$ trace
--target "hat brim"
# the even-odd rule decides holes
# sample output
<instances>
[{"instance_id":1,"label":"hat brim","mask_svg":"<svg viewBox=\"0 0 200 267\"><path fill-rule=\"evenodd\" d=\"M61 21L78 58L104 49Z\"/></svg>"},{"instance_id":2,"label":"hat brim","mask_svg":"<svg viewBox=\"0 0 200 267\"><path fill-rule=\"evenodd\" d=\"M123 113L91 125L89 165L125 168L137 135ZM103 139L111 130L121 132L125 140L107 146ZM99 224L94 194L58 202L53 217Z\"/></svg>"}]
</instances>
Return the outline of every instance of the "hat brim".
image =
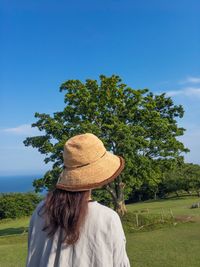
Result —
<instances>
[{"instance_id":1,"label":"hat brim","mask_svg":"<svg viewBox=\"0 0 200 267\"><path fill-rule=\"evenodd\" d=\"M125 163L123 158L115 155L107 151L104 156L95 162L81 167L73 168L65 168L62 172L60 176L56 185L56 188L61 189L68 191L84 191L92 189L99 188L113 181L121 172L124 168Z\"/></svg>"}]
</instances>

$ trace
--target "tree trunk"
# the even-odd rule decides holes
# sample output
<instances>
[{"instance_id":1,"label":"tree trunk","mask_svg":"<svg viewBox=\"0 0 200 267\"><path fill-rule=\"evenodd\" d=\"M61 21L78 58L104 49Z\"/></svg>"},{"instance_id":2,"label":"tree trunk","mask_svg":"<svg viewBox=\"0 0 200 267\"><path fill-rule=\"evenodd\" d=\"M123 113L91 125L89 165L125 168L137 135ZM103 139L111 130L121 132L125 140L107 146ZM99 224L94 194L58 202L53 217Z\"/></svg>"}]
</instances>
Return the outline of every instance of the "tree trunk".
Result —
<instances>
[{"instance_id":1,"label":"tree trunk","mask_svg":"<svg viewBox=\"0 0 200 267\"><path fill-rule=\"evenodd\" d=\"M127 211L124 198L124 190L125 184L122 182L118 180L115 184L115 189L110 186L112 185L106 185L105 189L110 193L112 197L112 201L114 206L114 210L121 216L123 216Z\"/></svg>"},{"instance_id":2,"label":"tree trunk","mask_svg":"<svg viewBox=\"0 0 200 267\"><path fill-rule=\"evenodd\" d=\"M127 211L126 206L124 200L115 200L117 201L113 204L115 205L114 208L117 213L121 216L123 216Z\"/></svg>"}]
</instances>

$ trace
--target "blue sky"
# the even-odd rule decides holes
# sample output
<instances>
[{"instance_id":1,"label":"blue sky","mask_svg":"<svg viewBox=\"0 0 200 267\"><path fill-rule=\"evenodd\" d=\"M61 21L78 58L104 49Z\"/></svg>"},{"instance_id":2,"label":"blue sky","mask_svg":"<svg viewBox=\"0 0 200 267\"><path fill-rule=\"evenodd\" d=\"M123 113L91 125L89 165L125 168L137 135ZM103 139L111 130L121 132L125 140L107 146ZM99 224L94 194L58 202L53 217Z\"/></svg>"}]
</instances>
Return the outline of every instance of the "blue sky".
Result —
<instances>
[{"instance_id":1,"label":"blue sky","mask_svg":"<svg viewBox=\"0 0 200 267\"><path fill-rule=\"evenodd\" d=\"M76 1L35 0L27 1L0 1L0 34L1 38L0 47L0 168L0 175L41 173L49 168L43 162L43 157L35 149L24 147L22 141L28 136L37 134L36 130L29 127L35 121L34 112L52 113L63 108L63 94L59 92L59 86L64 80L76 78L83 80L87 78L97 79L100 74L110 75L115 74L120 75L125 83L135 88L148 88L155 93L164 92L171 96L176 104L183 104L185 111L185 117L179 121L179 125L185 127L187 131L184 136L179 139L192 151L185 156L187 162L200 163L199 153L200 149L200 30L200 2L196 0L175 0L171 1L153 0L130 1L126 0Z\"/></svg>"}]
</instances>

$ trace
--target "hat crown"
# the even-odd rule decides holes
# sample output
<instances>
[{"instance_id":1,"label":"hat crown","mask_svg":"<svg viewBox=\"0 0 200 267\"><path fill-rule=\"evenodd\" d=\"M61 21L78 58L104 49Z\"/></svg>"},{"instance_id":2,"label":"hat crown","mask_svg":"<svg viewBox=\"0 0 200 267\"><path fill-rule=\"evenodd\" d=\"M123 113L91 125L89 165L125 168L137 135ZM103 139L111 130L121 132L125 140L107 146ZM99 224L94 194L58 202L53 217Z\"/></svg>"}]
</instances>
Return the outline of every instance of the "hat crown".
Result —
<instances>
[{"instance_id":1,"label":"hat crown","mask_svg":"<svg viewBox=\"0 0 200 267\"><path fill-rule=\"evenodd\" d=\"M106 151L102 141L99 138L92 134L88 133L85 134L77 135L71 138L66 142L64 146L64 150L63 154L64 162L65 167L77 167L86 165L96 161L103 156Z\"/></svg>"}]
</instances>

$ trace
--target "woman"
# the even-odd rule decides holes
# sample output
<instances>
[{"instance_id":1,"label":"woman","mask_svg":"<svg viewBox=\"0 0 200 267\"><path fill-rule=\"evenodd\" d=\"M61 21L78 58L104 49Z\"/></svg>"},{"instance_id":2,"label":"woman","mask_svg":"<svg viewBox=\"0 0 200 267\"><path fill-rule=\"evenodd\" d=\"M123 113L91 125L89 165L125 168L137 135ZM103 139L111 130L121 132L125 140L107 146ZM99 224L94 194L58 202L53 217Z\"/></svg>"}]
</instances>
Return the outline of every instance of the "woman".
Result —
<instances>
[{"instance_id":1,"label":"woman","mask_svg":"<svg viewBox=\"0 0 200 267\"><path fill-rule=\"evenodd\" d=\"M71 137L65 144L63 154L65 167L58 180L55 189L47 194L45 200L39 203L30 220L28 240L28 254L26 264L27 267L131 267L126 252L126 240L119 216L115 211L91 199L91 190L102 186L114 180L124 168L124 160L120 157L114 155L106 150L101 140L94 135L88 133Z\"/></svg>"}]
</instances>

